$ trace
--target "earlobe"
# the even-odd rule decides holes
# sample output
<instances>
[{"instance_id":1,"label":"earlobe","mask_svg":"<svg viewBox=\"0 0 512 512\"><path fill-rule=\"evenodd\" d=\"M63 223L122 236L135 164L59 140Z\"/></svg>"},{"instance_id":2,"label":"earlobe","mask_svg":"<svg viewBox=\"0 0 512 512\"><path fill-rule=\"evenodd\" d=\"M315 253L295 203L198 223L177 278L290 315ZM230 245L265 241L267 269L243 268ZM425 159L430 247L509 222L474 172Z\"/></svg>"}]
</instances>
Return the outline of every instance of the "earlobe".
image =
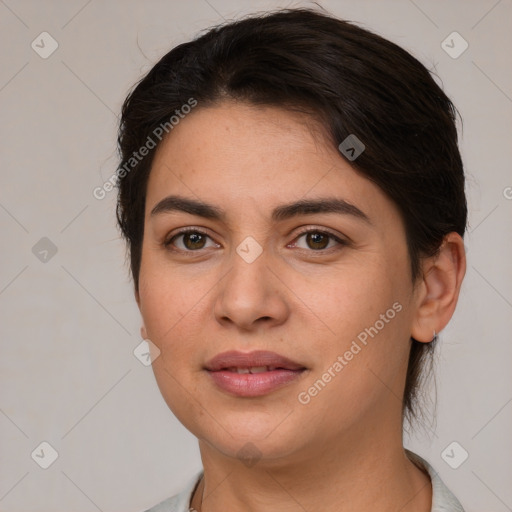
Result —
<instances>
[{"instance_id":1,"label":"earlobe","mask_svg":"<svg viewBox=\"0 0 512 512\"><path fill-rule=\"evenodd\" d=\"M418 295L418 302L412 328L411 336L416 340L422 342L431 342L437 336L432 333L439 333L451 319L457 303L462 282L466 269L465 247L462 238L459 234L453 232L446 235L437 254L423 262L423 274L421 286L421 291Z\"/></svg>"},{"instance_id":2,"label":"earlobe","mask_svg":"<svg viewBox=\"0 0 512 512\"><path fill-rule=\"evenodd\" d=\"M141 306L140 299L140 295L138 290L136 288L134 292L135 299L140 311ZM148 338L146 329L143 323L140 329L140 332L142 339L146 339Z\"/></svg>"}]
</instances>

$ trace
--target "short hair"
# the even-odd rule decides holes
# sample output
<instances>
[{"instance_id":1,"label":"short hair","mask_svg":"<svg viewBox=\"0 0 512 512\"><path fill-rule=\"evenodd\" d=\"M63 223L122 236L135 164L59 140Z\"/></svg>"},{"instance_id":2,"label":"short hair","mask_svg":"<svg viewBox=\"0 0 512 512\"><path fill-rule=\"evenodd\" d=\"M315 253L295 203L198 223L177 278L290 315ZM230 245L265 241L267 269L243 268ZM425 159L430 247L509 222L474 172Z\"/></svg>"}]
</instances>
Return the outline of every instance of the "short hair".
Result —
<instances>
[{"instance_id":1,"label":"short hair","mask_svg":"<svg viewBox=\"0 0 512 512\"><path fill-rule=\"evenodd\" d=\"M129 94L123 104L118 137L119 150L117 220L129 249L131 270L137 292L143 239L146 190L153 158L158 144L140 161L132 162L134 152L144 146L157 128L168 123L171 116L192 98L201 106L211 106L230 99L260 106L273 106L305 113L321 123L330 142L337 148L349 135L355 135L364 145L364 151L350 163L354 170L378 186L398 207L404 223L413 283L421 274L421 258L436 255L446 233L455 232L464 236L467 220L467 207L464 189L464 170L457 142L456 109L425 66L401 47L355 24L312 9L297 8L279 10L251 16L211 28L193 40L179 45L162 57ZM435 343L421 343L411 338L411 342L402 411L409 419L417 417L416 402L424 367L432 358Z\"/></svg>"}]
</instances>

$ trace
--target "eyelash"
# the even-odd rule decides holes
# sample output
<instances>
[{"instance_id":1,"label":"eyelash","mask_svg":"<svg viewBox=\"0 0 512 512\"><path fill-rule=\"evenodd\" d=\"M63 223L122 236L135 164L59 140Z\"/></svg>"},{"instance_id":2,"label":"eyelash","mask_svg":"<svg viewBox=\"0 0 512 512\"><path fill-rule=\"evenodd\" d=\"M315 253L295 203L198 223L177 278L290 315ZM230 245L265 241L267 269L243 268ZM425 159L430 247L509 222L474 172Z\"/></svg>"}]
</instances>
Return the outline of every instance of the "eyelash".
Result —
<instances>
[{"instance_id":1,"label":"eyelash","mask_svg":"<svg viewBox=\"0 0 512 512\"><path fill-rule=\"evenodd\" d=\"M191 250L177 249L171 247L175 240L182 235L194 233L207 237L213 240L205 231L197 228L184 228L176 233L171 237L165 240L163 244L166 249L176 252L187 253L198 253L203 249ZM338 243L341 247L349 245L348 241L341 239L332 233L328 231L312 227L314 228L309 228L302 231L294 238L294 241L309 233L315 233L325 235ZM299 248L299 250L321 254L336 248L337 247L329 247L331 248L316 250Z\"/></svg>"}]
</instances>

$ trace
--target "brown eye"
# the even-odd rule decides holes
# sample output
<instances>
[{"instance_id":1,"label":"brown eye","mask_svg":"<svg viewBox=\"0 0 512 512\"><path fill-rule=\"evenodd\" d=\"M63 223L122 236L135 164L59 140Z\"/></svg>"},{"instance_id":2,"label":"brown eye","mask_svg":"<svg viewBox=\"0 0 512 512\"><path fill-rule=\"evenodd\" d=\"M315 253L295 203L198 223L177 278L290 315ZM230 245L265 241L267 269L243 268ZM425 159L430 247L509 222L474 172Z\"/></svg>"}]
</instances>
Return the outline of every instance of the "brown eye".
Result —
<instances>
[{"instance_id":1,"label":"brown eye","mask_svg":"<svg viewBox=\"0 0 512 512\"><path fill-rule=\"evenodd\" d=\"M312 232L306 234L306 242L311 249L320 250L325 249L328 245L331 237L323 233L319 232Z\"/></svg>"},{"instance_id":2,"label":"brown eye","mask_svg":"<svg viewBox=\"0 0 512 512\"><path fill-rule=\"evenodd\" d=\"M164 244L166 248L188 252L197 251L205 248L207 243L211 239L207 234L197 230L185 230L173 236L168 240Z\"/></svg>"},{"instance_id":3,"label":"brown eye","mask_svg":"<svg viewBox=\"0 0 512 512\"><path fill-rule=\"evenodd\" d=\"M205 243L205 236L199 233L186 233L182 235L183 237L183 243L186 248L191 250L203 248Z\"/></svg>"},{"instance_id":4,"label":"brown eye","mask_svg":"<svg viewBox=\"0 0 512 512\"><path fill-rule=\"evenodd\" d=\"M294 245L299 248L318 252L336 247L337 246L341 247L348 244L333 234L332 233L316 229L309 229L300 234L295 241Z\"/></svg>"}]
</instances>

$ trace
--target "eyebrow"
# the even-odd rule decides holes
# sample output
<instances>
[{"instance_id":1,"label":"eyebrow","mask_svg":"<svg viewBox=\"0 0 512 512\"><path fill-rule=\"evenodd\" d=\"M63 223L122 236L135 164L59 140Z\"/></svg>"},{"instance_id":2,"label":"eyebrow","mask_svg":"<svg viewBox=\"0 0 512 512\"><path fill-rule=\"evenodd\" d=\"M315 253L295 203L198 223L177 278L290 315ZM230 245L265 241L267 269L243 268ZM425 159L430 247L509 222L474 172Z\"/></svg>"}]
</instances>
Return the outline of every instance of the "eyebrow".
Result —
<instances>
[{"instance_id":1,"label":"eyebrow","mask_svg":"<svg viewBox=\"0 0 512 512\"><path fill-rule=\"evenodd\" d=\"M333 197L328 197L319 199L301 200L294 202L277 206L272 212L271 218L275 222L282 221L300 215L308 215L322 213L332 213L352 216L371 224L369 217L360 209L354 205L342 199ZM226 213L223 209L209 203L174 195L166 197L157 203L151 211L151 216L164 213L170 213L175 211L179 211L213 220L226 221Z\"/></svg>"}]
</instances>

